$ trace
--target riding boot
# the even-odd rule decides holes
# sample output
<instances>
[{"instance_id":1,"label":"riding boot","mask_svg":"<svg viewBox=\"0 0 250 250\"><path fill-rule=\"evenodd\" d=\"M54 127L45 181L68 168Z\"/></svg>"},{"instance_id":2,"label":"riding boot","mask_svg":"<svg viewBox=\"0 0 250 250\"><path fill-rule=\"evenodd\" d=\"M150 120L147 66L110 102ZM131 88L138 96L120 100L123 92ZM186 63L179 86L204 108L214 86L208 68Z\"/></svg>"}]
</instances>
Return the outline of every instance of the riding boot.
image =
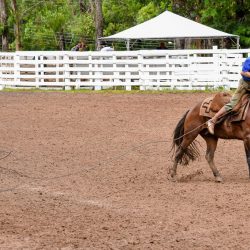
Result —
<instances>
[{"instance_id":1,"label":"riding boot","mask_svg":"<svg viewBox=\"0 0 250 250\"><path fill-rule=\"evenodd\" d=\"M210 134L214 134L214 130L215 124L216 124L218 119L223 116L226 112L226 110L224 106L215 114L215 116L214 117L207 121L207 127Z\"/></svg>"}]
</instances>

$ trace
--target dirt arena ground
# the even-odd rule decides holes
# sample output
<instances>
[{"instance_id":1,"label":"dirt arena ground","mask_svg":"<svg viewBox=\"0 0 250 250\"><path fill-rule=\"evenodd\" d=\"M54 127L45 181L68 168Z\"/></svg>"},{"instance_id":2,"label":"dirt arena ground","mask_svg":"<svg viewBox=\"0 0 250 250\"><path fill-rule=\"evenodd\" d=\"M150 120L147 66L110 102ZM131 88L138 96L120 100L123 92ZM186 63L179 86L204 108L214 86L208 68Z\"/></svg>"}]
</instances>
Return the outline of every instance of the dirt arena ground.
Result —
<instances>
[{"instance_id":1,"label":"dirt arena ground","mask_svg":"<svg viewBox=\"0 0 250 250\"><path fill-rule=\"evenodd\" d=\"M1 121L0 126L0 249L115 249L246 249L250 247L250 184L243 145L240 141L220 141L216 155L216 162L224 180L223 184L215 183L211 172L204 158L205 145L200 137L201 159L186 167L179 167L178 174L179 182L175 183L168 180L167 172L172 163L169 151L171 147L171 136L176 124L187 109L211 94L206 93L180 94L132 94L62 93L0 92Z\"/></svg>"}]
</instances>

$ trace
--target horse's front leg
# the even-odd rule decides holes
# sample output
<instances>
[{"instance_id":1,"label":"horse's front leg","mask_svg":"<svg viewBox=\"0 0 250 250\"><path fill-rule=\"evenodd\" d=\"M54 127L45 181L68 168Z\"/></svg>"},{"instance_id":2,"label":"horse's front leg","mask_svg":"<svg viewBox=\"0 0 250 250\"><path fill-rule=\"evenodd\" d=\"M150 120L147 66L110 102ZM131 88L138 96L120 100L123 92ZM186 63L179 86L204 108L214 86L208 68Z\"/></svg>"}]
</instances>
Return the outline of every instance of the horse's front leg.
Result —
<instances>
[{"instance_id":1,"label":"horse's front leg","mask_svg":"<svg viewBox=\"0 0 250 250\"><path fill-rule=\"evenodd\" d=\"M218 138L215 137L211 135L205 135L207 136L202 135L202 136L205 140L207 145L207 148L205 157L213 173L216 182L222 182L223 180L219 172L214 163L214 154L216 150L217 146Z\"/></svg>"},{"instance_id":2,"label":"horse's front leg","mask_svg":"<svg viewBox=\"0 0 250 250\"><path fill-rule=\"evenodd\" d=\"M248 163L249 177L250 179L250 138L248 137L247 136L244 140L244 146L246 155L247 163Z\"/></svg>"}]
</instances>

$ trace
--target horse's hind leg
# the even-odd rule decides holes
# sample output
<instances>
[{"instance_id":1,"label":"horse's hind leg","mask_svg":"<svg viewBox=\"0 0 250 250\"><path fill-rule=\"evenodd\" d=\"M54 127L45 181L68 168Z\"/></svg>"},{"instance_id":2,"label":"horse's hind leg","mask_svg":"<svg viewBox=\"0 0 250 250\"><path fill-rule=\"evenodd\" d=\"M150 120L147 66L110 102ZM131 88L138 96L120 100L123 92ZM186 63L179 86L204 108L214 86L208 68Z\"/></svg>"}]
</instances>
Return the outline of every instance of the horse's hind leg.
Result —
<instances>
[{"instance_id":1,"label":"horse's hind leg","mask_svg":"<svg viewBox=\"0 0 250 250\"><path fill-rule=\"evenodd\" d=\"M174 180L176 179L177 170L178 160L177 160L179 156L182 156L183 155L183 151L181 147L179 146L177 150L176 150L174 162L173 166L170 168L169 173L173 181Z\"/></svg>"},{"instance_id":2,"label":"horse's hind leg","mask_svg":"<svg viewBox=\"0 0 250 250\"><path fill-rule=\"evenodd\" d=\"M206 155L205 157L213 173L216 182L222 182L223 180L219 172L214 163L214 155L217 145L218 139L215 137L211 135L205 135L207 136L202 135L202 136L206 142L207 146Z\"/></svg>"},{"instance_id":3,"label":"horse's hind leg","mask_svg":"<svg viewBox=\"0 0 250 250\"><path fill-rule=\"evenodd\" d=\"M177 170L177 166L179 162L181 162L188 146L193 142L199 133L198 132L194 132L189 134L183 137L183 141L181 143L178 147L175 154L174 159L174 163L172 167L169 172L170 175L173 180L177 179L176 178ZM187 162L186 166L188 164Z\"/></svg>"}]
</instances>

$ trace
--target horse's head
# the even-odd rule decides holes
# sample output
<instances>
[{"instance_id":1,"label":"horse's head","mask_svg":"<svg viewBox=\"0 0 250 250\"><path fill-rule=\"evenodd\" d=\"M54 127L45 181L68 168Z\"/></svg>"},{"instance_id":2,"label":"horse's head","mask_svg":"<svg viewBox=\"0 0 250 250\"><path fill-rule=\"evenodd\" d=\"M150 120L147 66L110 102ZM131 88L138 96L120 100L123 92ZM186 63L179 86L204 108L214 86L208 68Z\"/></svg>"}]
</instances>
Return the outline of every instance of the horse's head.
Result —
<instances>
[{"instance_id":1,"label":"horse's head","mask_svg":"<svg viewBox=\"0 0 250 250\"><path fill-rule=\"evenodd\" d=\"M224 105L230 101L231 95L229 93L225 92L220 92L216 94L213 99L210 107L212 111L216 112L220 110L220 108L224 106Z\"/></svg>"}]
</instances>

